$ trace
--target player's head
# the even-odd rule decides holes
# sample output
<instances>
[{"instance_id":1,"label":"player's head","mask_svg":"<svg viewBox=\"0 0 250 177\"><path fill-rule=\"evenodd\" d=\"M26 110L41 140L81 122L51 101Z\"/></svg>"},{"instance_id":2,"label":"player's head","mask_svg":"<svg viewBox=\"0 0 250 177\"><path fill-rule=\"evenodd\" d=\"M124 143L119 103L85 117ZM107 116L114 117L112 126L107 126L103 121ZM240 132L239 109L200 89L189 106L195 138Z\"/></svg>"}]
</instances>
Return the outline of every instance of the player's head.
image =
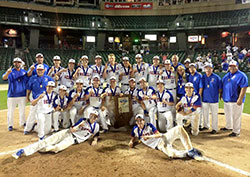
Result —
<instances>
[{"instance_id":1,"label":"player's head","mask_svg":"<svg viewBox=\"0 0 250 177\"><path fill-rule=\"evenodd\" d=\"M43 76L45 71L44 66L43 64L39 64L38 66L37 64L36 72L37 70L37 74L39 77Z\"/></svg>"},{"instance_id":2,"label":"player's head","mask_svg":"<svg viewBox=\"0 0 250 177\"><path fill-rule=\"evenodd\" d=\"M22 66L22 62L21 58L17 58L19 57L13 59L13 64L16 69L20 69Z\"/></svg>"},{"instance_id":3,"label":"player's head","mask_svg":"<svg viewBox=\"0 0 250 177\"><path fill-rule=\"evenodd\" d=\"M82 90L83 86L83 80L81 79L77 79L76 82L76 86L77 90Z\"/></svg>"},{"instance_id":4,"label":"player's head","mask_svg":"<svg viewBox=\"0 0 250 177\"><path fill-rule=\"evenodd\" d=\"M70 69L74 69L75 64L75 60L73 59L69 59L68 64L68 68Z\"/></svg>"},{"instance_id":5,"label":"player's head","mask_svg":"<svg viewBox=\"0 0 250 177\"><path fill-rule=\"evenodd\" d=\"M194 63L190 63L189 66L189 70L191 74L194 74L196 71L196 64Z\"/></svg>"},{"instance_id":6,"label":"player's head","mask_svg":"<svg viewBox=\"0 0 250 177\"><path fill-rule=\"evenodd\" d=\"M186 94L191 95L193 94L194 88L192 83L190 82L189 82L185 84L185 90Z\"/></svg>"},{"instance_id":7,"label":"player's head","mask_svg":"<svg viewBox=\"0 0 250 177\"><path fill-rule=\"evenodd\" d=\"M88 65L89 61L88 56L87 55L83 55L80 59L80 63L83 65Z\"/></svg>"},{"instance_id":8,"label":"player's head","mask_svg":"<svg viewBox=\"0 0 250 177\"><path fill-rule=\"evenodd\" d=\"M229 62L229 70L231 74L232 72L232 74L238 71L238 63L235 61L233 60Z\"/></svg>"},{"instance_id":9,"label":"player's head","mask_svg":"<svg viewBox=\"0 0 250 177\"><path fill-rule=\"evenodd\" d=\"M137 54L135 57L137 63L141 63L143 59L142 60L142 55L141 54Z\"/></svg>"},{"instance_id":10,"label":"player's head","mask_svg":"<svg viewBox=\"0 0 250 177\"><path fill-rule=\"evenodd\" d=\"M123 60L122 58L124 66L127 67L129 63L129 58L127 57L123 57Z\"/></svg>"},{"instance_id":11,"label":"player's head","mask_svg":"<svg viewBox=\"0 0 250 177\"><path fill-rule=\"evenodd\" d=\"M102 63L102 56L98 55L95 56L95 61L96 65L101 65Z\"/></svg>"},{"instance_id":12,"label":"player's head","mask_svg":"<svg viewBox=\"0 0 250 177\"><path fill-rule=\"evenodd\" d=\"M164 81L160 79L161 80L157 80L156 84L157 82L157 89L160 91L162 91L165 87Z\"/></svg>"},{"instance_id":13,"label":"player's head","mask_svg":"<svg viewBox=\"0 0 250 177\"><path fill-rule=\"evenodd\" d=\"M92 110L89 116L89 120L91 124L95 122L98 118L98 114L99 115L97 111L98 110Z\"/></svg>"},{"instance_id":14,"label":"player's head","mask_svg":"<svg viewBox=\"0 0 250 177\"><path fill-rule=\"evenodd\" d=\"M110 54L109 53L108 58L109 63L115 63L116 59L114 54Z\"/></svg>"},{"instance_id":15,"label":"player's head","mask_svg":"<svg viewBox=\"0 0 250 177\"><path fill-rule=\"evenodd\" d=\"M172 66L171 65L171 64L170 60L165 60L164 65L166 70L169 71L170 71Z\"/></svg>"},{"instance_id":16,"label":"player's head","mask_svg":"<svg viewBox=\"0 0 250 177\"><path fill-rule=\"evenodd\" d=\"M187 58L184 62L185 67L188 68L189 68L189 65L191 62L190 58Z\"/></svg>"},{"instance_id":17,"label":"player's head","mask_svg":"<svg viewBox=\"0 0 250 177\"><path fill-rule=\"evenodd\" d=\"M130 88L135 88L136 84L136 82L135 78L130 78L129 80L129 84Z\"/></svg>"},{"instance_id":18,"label":"player's head","mask_svg":"<svg viewBox=\"0 0 250 177\"><path fill-rule=\"evenodd\" d=\"M36 60L38 64L43 64L44 58L43 54L41 53L37 53L36 56Z\"/></svg>"},{"instance_id":19,"label":"player's head","mask_svg":"<svg viewBox=\"0 0 250 177\"><path fill-rule=\"evenodd\" d=\"M212 74L213 70L213 64L209 63L206 63L205 66L205 72L207 76L210 76Z\"/></svg>"},{"instance_id":20,"label":"player's head","mask_svg":"<svg viewBox=\"0 0 250 177\"><path fill-rule=\"evenodd\" d=\"M55 66L60 66L61 62L61 60L60 56L54 56L53 58L53 62Z\"/></svg>"},{"instance_id":21,"label":"player's head","mask_svg":"<svg viewBox=\"0 0 250 177\"><path fill-rule=\"evenodd\" d=\"M46 87L47 92L50 92L48 93L52 92L55 86L55 82L53 81L49 81Z\"/></svg>"},{"instance_id":22,"label":"player's head","mask_svg":"<svg viewBox=\"0 0 250 177\"><path fill-rule=\"evenodd\" d=\"M178 65L177 64L179 60L179 59L178 55L173 55L171 59L171 60L174 65Z\"/></svg>"},{"instance_id":23,"label":"player's head","mask_svg":"<svg viewBox=\"0 0 250 177\"><path fill-rule=\"evenodd\" d=\"M60 85L59 88L59 95L60 97L64 97L66 95L67 91L67 87L64 85Z\"/></svg>"},{"instance_id":24,"label":"player's head","mask_svg":"<svg viewBox=\"0 0 250 177\"><path fill-rule=\"evenodd\" d=\"M139 79L140 86L141 88L145 88L149 85L148 84L145 77L143 77Z\"/></svg>"},{"instance_id":25,"label":"player's head","mask_svg":"<svg viewBox=\"0 0 250 177\"><path fill-rule=\"evenodd\" d=\"M185 75L185 68L181 65L180 64L177 68L177 71L178 75L183 76Z\"/></svg>"},{"instance_id":26,"label":"player's head","mask_svg":"<svg viewBox=\"0 0 250 177\"><path fill-rule=\"evenodd\" d=\"M96 76L93 76L92 81L92 83L95 88L99 87L100 81L100 77L98 75L94 75Z\"/></svg>"},{"instance_id":27,"label":"player's head","mask_svg":"<svg viewBox=\"0 0 250 177\"><path fill-rule=\"evenodd\" d=\"M145 120L143 115L141 114L137 114L135 117L136 122L137 126L141 129L143 129L143 128L145 124Z\"/></svg>"},{"instance_id":28,"label":"player's head","mask_svg":"<svg viewBox=\"0 0 250 177\"><path fill-rule=\"evenodd\" d=\"M160 57L158 56L154 56L153 59L153 65L154 65L158 66L160 63Z\"/></svg>"},{"instance_id":29,"label":"player's head","mask_svg":"<svg viewBox=\"0 0 250 177\"><path fill-rule=\"evenodd\" d=\"M114 76L113 75L110 79L110 83L111 87L115 87L116 85L116 77Z\"/></svg>"}]
</instances>

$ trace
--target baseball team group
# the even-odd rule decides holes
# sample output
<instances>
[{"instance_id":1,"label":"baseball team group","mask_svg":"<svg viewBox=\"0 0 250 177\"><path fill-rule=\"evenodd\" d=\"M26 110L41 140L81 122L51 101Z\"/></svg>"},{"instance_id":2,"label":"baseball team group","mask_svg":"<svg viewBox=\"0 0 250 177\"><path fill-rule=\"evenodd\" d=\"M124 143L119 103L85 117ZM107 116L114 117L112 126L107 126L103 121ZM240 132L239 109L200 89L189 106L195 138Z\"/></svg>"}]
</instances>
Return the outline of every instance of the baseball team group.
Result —
<instances>
[{"instance_id":1,"label":"baseball team group","mask_svg":"<svg viewBox=\"0 0 250 177\"><path fill-rule=\"evenodd\" d=\"M210 129L210 112L212 119L210 134L215 134L219 131L218 126L218 105L219 99L223 99L226 124L220 131L228 131L230 137L236 137L240 135L241 125L241 117L243 110L248 82L246 74L240 71L236 61L231 60L229 64L229 70L222 79L217 74L213 73L213 64L209 62L205 63L205 73L201 74L196 69L196 64L187 59L181 64L177 55L173 55L170 59L161 61L159 56L154 56L151 64L144 62L141 53L135 56L136 63L132 65L128 57L123 57L121 63L117 63L115 54L109 54L107 63L102 66L103 58L99 55L95 56L95 65L89 65L89 58L85 55L81 57L78 64L74 59L69 59L67 68L61 67L61 59L58 55L53 57L54 65L50 67L44 63L44 55L39 52L36 56L36 62L27 71L22 68L22 60L18 58L13 58L13 65L2 75L2 79L9 82L7 104L8 108L7 119L9 132L13 131L13 123L14 111L17 105L19 109L19 124L24 127L24 135L28 135L33 131L37 132L39 138L37 142L16 151L12 156L18 158L24 155L28 156L36 152L59 152L72 145L81 143L90 138L93 139L91 145L97 145L99 133L107 133L113 129L116 121L115 114L115 97L126 95L131 95L133 115L128 123L133 127L129 144L131 148L137 144L137 140L154 149L158 149L171 158L178 158L189 157L197 160L202 159L202 153L193 147L188 134L183 127L190 126L192 136L196 136L202 131ZM180 139L184 149L179 151L173 147L175 139ZM25 114L26 102L30 102L30 110L26 121Z\"/></svg>"}]
</instances>

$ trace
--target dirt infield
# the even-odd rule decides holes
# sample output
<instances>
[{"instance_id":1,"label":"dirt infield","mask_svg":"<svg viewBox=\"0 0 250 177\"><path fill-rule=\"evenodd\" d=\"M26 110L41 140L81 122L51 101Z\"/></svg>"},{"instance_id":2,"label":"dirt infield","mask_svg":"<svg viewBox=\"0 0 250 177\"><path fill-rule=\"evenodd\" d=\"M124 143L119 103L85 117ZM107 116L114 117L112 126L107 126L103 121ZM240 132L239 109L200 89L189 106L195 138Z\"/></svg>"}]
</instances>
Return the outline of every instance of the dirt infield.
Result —
<instances>
[{"instance_id":1,"label":"dirt infield","mask_svg":"<svg viewBox=\"0 0 250 177\"><path fill-rule=\"evenodd\" d=\"M25 177L29 176L52 177L61 176L65 177L70 176L100 176L104 177L109 176L123 176L128 177L132 176L167 177L165 176L190 177L196 176L201 177L209 177L244 176L206 161L201 162L185 159L170 159L160 152L146 147L141 144L137 145L135 149L129 149L127 145L130 139L130 132L114 133L101 134L99 144L95 147L91 147L88 142L70 147L64 151L57 154L47 153L37 153L28 157L23 157L17 160L13 159L10 154L2 155L3 152L15 150L38 140L36 134L27 135L23 135L23 128L18 126L18 120L17 115L18 111L15 112L15 129L12 133L7 131L6 118L6 111L0 111L0 176L12 177L13 176ZM228 138L229 132L220 132L216 135L211 135L207 132L202 132L197 137L191 136L193 146L204 151L206 156L232 166L250 172L250 164L250 116L243 116L241 136L236 138ZM224 115L219 115L219 124L221 128L224 124ZM25 113L28 113L28 107ZM179 146L179 141L176 145Z\"/></svg>"}]
</instances>

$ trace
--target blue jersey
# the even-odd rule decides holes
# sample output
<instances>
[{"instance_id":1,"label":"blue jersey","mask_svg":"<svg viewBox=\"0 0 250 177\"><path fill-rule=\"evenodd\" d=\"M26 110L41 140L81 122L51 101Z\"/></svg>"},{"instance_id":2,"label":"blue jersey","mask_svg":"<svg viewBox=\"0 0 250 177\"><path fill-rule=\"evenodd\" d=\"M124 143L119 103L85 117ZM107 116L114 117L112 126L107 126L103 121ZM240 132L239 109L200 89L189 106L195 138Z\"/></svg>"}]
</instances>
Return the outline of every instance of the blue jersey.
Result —
<instances>
[{"instance_id":1,"label":"blue jersey","mask_svg":"<svg viewBox=\"0 0 250 177\"><path fill-rule=\"evenodd\" d=\"M182 76L179 76L177 83L177 95L181 97L181 96L185 95L185 86L186 82L183 78ZM186 77L187 78L188 78L187 74Z\"/></svg>"},{"instance_id":2,"label":"blue jersey","mask_svg":"<svg viewBox=\"0 0 250 177\"><path fill-rule=\"evenodd\" d=\"M228 63L222 63L222 70L224 71L228 71L229 65Z\"/></svg>"},{"instance_id":3,"label":"blue jersey","mask_svg":"<svg viewBox=\"0 0 250 177\"><path fill-rule=\"evenodd\" d=\"M174 64L172 62L171 65L174 69L176 72L179 65L180 67L180 65L184 67L185 70L185 66L179 62L178 62L176 66L172 65Z\"/></svg>"},{"instance_id":4,"label":"blue jersey","mask_svg":"<svg viewBox=\"0 0 250 177\"><path fill-rule=\"evenodd\" d=\"M44 69L45 69L44 75L47 75L49 71L50 67L48 65L44 64L42 65L44 65ZM37 70L36 72L37 66L39 64L35 64L35 68L32 73L32 77L33 75L37 75Z\"/></svg>"},{"instance_id":5,"label":"blue jersey","mask_svg":"<svg viewBox=\"0 0 250 177\"><path fill-rule=\"evenodd\" d=\"M202 97L202 101L206 103L218 103L219 99L219 90L222 89L222 83L221 78L217 75L213 73L208 78L206 74L205 73L202 77L201 82L201 88L203 88Z\"/></svg>"},{"instance_id":6,"label":"blue jersey","mask_svg":"<svg viewBox=\"0 0 250 177\"><path fill-rule=\"evenodd\" d=\"M25 97L26 95L26 85L29 79L28 75L27 77L27 73L24 69L20 69L20 71L18 71L14 68L10 74L8 76L9 87L8 88L8 92L7 96L10 97ZM2 74L5 75L6 73Z\"/></svg>"},{"instance_id":7,"label":"blue jersey","mask_svg":"<svg viewBox=\"0 0 250 177\"><path fill-rule=\"evenodd\" d=\"M194 75L190 74L188 79L188 83L189 82L193 83L195 93L199 93L199 89L201 86L201 79L202 75L200 73L196 72L195 73Z\"/></svg>"},{"instance_id":8,"label":"blue jersey","mask_svg":"<svg viewBox=\"0 0 250 177\"><path fill-rule=\"evenodd\" d=\"M225 75L222 80L223 84L223 98L224 102L237 102L237 100L239 96L241 89L241 88L248 87L248 79L245 73L244 73L239 70L233 74L230 73L230 72ZM245 97L244 95L243 102L244 103L245 101Z\"/></svg>"},{"instance_id":9,"label":"blue jersey","mask_svg":"<svg viewBox=\"0 0 250 177\"><path fill-rule=\"evenodd\" d=\"M27 82L27 90L31 90L32 91L32 95L33 99L35 99L41 94L46 91L46 87L49 81L55 81L50 77L45 75L41 77L40 77L36 75L32 76L31 75L31 79L30 77L28 84Z\"/></svg>"}]
</instances>

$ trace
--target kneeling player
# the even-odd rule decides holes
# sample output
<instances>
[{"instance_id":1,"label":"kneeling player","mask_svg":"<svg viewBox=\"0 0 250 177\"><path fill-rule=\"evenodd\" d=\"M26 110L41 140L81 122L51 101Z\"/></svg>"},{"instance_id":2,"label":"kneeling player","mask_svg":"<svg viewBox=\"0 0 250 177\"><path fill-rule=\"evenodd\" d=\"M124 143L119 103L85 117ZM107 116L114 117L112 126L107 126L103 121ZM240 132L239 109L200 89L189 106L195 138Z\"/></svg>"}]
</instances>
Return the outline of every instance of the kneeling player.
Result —
<instances>
[{"instance_id":1,"label":"kneeling player","mask_svg":"<svg viewBox=\"0 0 250 177\"><path fill-rule=\"evenodd\" d=\"M168 131L167 133L163 134L159 133L158 131L153 124L149 123L145 123L145 121L143 115L139 114L136 117L136 124L137 124L133 129L131 135L132 137L129 143L129 147L133 147L137 137L142 143L154 149L157 149L161 151L169 157L172 158L182 158L188 156L197 160L202 160L202 155L197 149L193 148L189 137L187 133L183 127L181 126L177 126ZM178 140L178 137L181 141L183 146L184 146L185 150L177 150L172 147L172 145L177 138Z\"/></svg>"},{"instance_id":2,"label":"kneeling player","mask_svg":"<svg viewBox=\"0 0 250 177\"><path fill-rule=\"evenodd\" d=\"M196 109L202 106L201 105L200 95L195 93L194 90L193 84L189 82L185 86L185 91L186 93L177 104L176 106L176 110L180 110L177 114L177 124L181 126L183 126L183 120L186 119L186 120L189 119L191 120L191 126L192 130L191 131L192 135L193 135L197 136L199 132L199 117L200 113L199 110ZM184 109L181 109L182 108Z\"/></svg>"},{"instance_id":3,"label":"kneeling player","mask_svg":"<svg viewBox=\"0 0 250 177\"><path fill-rule=\"evenodd\" d=\"M12 155L13 157L17 159L23 155L28 156L33 154L38 151L43 152L52 152L56 153L61 151L65 149L74 144L78 144L83 142L90 138L92 135L94 138L91 144L92 145L96 145L98 140L99 130L99 125L96 121L98 118L98 112L93 110L90 115L90 119L87 120L81 119L77 122L73 128L62 130L43 140L30 145L22 149L21 149Z\"/></svg>"}]
</instances>

